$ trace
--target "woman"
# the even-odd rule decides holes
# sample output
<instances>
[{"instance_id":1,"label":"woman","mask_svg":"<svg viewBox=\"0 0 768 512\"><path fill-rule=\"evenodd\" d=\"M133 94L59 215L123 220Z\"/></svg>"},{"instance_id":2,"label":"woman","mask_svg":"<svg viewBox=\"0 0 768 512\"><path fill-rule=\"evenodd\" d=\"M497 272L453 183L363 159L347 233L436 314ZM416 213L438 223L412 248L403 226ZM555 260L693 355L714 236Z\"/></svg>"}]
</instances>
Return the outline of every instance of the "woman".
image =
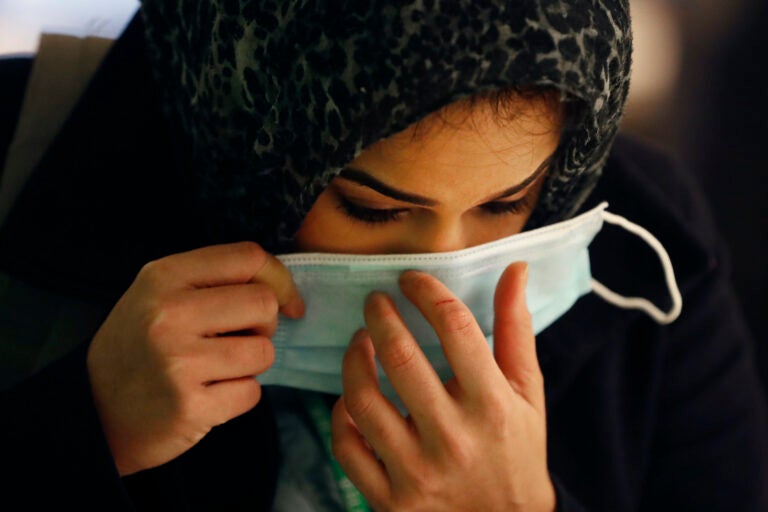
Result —
<instances>
[{"instance_id":1,"label":"woman","mask_svg":"<svg viewBox=\"0 0 768 512\"><path fill-rule=\"evenodd\" d=\"M665 158L631 141L615 140L627 91L631 48L627 2L417 2L383 6L288 2L164 3L146 0L38 168L2 229L2 267L13 283L109 307L75 348L4 392L4 449L17 473L8 492L41 487L47 493L24 495L107 509L330 509L367 504L379 510L615 510L644 509L765 510L765 408L749 352L751 344L728 283L720 245L695 186ZM658 237L674 265L685 308L678 318L621 309L591 294L561 308L543 328L529 302L525 260L507 266L493 289L493 352L476 313L439 279L422 272L403 273L398 287L432 327L454 375L443 382L389 294L372 293L360 307L365 321L342 354L340 392L308 393L284 380L261 385L279 364L277 334L293 322L310 321L318 299L334 304L341 295L304 297L285 253L412 254L473 250L522 232L561 226L605 202ZM611 287L664 306L669 292L654 256L615 231L605 231L588 250L596 276ZM378 383L374 355L384 370Z\"/></svg>"}]
</instances>

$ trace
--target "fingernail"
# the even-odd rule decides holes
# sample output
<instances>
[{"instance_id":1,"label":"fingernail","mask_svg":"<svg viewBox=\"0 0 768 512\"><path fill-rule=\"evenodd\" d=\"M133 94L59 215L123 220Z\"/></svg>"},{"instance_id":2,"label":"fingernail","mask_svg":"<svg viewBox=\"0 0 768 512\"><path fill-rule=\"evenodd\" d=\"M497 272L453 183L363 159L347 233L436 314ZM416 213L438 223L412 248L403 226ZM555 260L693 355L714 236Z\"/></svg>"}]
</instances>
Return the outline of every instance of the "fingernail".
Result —
<instances>
[{"instance_id":1,"label":"fingernail","mask_svg":"<svg viewBox=\"0 0 768 512\"><path fill-rule=\"evenodd\" d=\"M524 284L527 284L528 279L529 267L528 263L527 262L523 262L524 267L521 273L522 273L522 277Z\"/></svg>"}]
</instances>

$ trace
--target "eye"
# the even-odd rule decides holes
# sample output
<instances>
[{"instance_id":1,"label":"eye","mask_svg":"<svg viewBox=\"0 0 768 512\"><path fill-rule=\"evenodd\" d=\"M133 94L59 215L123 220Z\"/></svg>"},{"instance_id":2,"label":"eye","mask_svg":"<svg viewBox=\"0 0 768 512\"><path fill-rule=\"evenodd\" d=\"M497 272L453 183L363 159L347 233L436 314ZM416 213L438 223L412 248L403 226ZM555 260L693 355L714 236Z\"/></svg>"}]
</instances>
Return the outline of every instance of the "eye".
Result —
<instances>
[{"instance_id":1,"label":"eye","mask_svg":"<svg viewBox=\"0 0 768 512\"><path fill-rule=\"evenodd\" d=\"M393 221L398 219L408 209L377 209L364 207L349 200L339 194L337 197L339 203L338 208L342 210L347 216L359 221L371 224L379 224Z\"/></svg>"},{"instance_id":2,"label":"eye","mask_svg":"<svg viewBox=\"0 0 768 512\"><path fill-rule=\"evenodd\" d=\"M511 201L499 201L483 204L481 208L492 215L515 214L521 213L529 209L529 200L527 195L517 200Z\"/></svg>"}]
</instances>

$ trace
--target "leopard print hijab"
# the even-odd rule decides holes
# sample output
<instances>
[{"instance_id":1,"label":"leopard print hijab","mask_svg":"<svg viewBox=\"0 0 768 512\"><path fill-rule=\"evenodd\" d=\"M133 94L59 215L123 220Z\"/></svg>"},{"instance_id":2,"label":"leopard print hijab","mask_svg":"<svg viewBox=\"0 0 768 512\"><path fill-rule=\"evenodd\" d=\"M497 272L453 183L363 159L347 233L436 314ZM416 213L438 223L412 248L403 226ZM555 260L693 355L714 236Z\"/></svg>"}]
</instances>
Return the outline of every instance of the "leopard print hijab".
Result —
<instances>
[{"instance_id":1,"label":"leopard print hijab","mask_svg":"<svg viewBox=\"0 0 768 512\"><path fill-rule=\"evenodd\" d=\"M590 193L599 176L619 125L629 87L631 55L629 0L403 0L392 2L345 0L141 0L148 47L170 122L179 132L190 158L184 171L195 188L219 241L251 238L273 251L289 250L294 233L324 187L362 149L462 97L508 86L541 86L559 89L563 99L579 107L573 128L566 133L527 228L536 227L571 217Z\"/></svg>"}]
</instances>

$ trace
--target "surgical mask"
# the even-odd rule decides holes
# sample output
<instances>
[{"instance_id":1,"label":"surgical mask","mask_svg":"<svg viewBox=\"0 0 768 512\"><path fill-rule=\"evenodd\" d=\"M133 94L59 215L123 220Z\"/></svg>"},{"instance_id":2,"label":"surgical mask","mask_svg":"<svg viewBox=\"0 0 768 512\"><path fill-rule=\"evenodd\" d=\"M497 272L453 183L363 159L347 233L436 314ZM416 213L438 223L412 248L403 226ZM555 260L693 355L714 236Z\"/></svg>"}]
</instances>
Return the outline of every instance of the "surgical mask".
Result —
<instances>
[{"instance_id":1,"label":"surgical mask","mask_svg":"<svg viewBox=\"0 0 768 512\"><path fill-rule=\"evenodd\" d=\"M291 270L295 282L306 304L306 315L300 319L280 318L273 339L275 359L271 368L256 378L263 385L279 385L334 394L342 394L342 359L353 334L365 324L363 311L365 299L372 291L384 291L392 297L405 323L437 373L444 382L452 377L452 371L443 353L436 333L419 311L400 291L397 279L404 270L414 269L432 274L448 287L472 312L488 343L493 346L494 291L501 275L512 262L524 261L528 263L526 299L532 319L534 333L538 334L570 309L580 297L592 291L618 307L643 310L660 324L671 323L680 314L682 302L668 255L661 244L643 228L607 211L605 202L593 209L569 220L462 250L438 253L375 255L355 255L320 253L298 253L277 256ZM643 238L660 257L672 299L671 311L663 312L646 299L624 297L610 290L591 277L588 247L605 222L618 225ZM379 365L378 370L382 392L394 402L398 398Z\"/></svg>"}]
</instances>

